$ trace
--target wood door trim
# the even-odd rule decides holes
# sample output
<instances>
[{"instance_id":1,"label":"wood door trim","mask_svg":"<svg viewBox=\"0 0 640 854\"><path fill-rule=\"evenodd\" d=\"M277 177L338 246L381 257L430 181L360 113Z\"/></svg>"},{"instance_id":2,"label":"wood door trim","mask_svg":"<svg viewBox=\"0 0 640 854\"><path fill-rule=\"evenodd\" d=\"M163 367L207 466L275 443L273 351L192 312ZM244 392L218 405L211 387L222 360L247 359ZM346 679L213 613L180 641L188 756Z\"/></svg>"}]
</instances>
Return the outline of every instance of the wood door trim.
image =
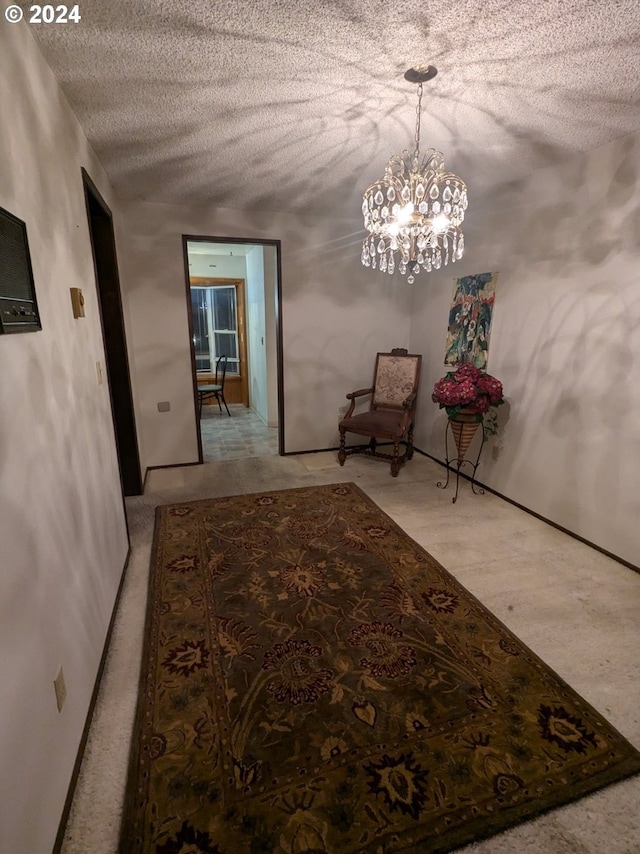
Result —
<instances>
[{"instance_id":1,"label":"wood door trim","mask_svg":"<svg viewBox=\"0 0 640 854\"><path fill-rule=\"evenodd\" d=\"M89 239L93 261L96 295L101 328L105 365L114 432L114 437L124 504L124 495L141 495L143 490L137 432L122 300L113 218L112 212L86 170L82 167L81 172L84 193Z\"/></svg>"},{"instance_id":2,"label":"wood door trim","mask_svg":"<svg viewBox=\"0 0 640 854\"><path fill-rule=\"evenodd\" d=\"M287 453L285 449L285 398L284 375L284 326L282 252L282 243L280 239L268 239L256 237L241 237L216 235L190 234L182 233L185 296L188 301L188 324L191 359L196 438L198 449L198 461L202 463L202 442L197 416L197 383L195 365L195 349L193 343L193 329L190 300L188 243L230 243L240 245L254 245L274 248L276 260L275 315L275 327L277 364L276 368L277 378L278 440L278 452L282 457Z\"/></svg>"}]
</instances>

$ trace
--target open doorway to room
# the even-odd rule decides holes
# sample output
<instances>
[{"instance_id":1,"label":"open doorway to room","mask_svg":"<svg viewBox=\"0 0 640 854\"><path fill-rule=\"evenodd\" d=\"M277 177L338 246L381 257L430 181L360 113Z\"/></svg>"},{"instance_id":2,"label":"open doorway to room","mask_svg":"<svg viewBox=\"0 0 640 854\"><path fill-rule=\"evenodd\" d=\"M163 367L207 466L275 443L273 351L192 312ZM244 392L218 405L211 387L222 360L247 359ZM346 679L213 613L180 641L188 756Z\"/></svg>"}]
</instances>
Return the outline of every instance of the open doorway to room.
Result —
<instances>
[{"instance_id":1,"label":"open doorway to room","mask_svg":"<svg viewBox=\"0 0 640 854\"><path fill-rule=\"evenodd\" d=\"M205 237L184 235L183 240L188 314L200 462L244 458L283 453L282 358L280 256L280 241L261 241L246 239Z\"/></svg>"}]
</instances>

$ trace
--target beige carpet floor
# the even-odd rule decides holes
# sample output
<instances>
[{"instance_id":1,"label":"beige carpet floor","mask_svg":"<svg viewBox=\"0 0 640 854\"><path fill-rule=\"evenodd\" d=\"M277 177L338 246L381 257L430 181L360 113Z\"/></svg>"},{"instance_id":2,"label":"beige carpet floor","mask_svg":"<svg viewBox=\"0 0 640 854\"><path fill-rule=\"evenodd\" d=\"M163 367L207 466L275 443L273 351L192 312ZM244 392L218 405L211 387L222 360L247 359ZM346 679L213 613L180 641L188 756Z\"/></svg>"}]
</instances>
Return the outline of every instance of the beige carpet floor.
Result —
<instances>
[{"instance_id":1,"label":"beige carpet floor","mask_svg":"<svg viewBox=\"0 0 640 854\"><path fill-rule=\"evenodd\" d=\"M342 481L354 481L386 512L632 742L640 748L640 575L491 494L473 495L467 482L462 483L457 504L451 505L452 487L445 491L435 487L444 470L419 454L392 480L386 463L368 458L350 458L343 469L338 466L335 452L281 458L271 455L217 461L200 466L151 471L144 496L126 500L133 548L98 702L62 850L64 854L112 854L116 853L132 725L135 710L155 505L183 500ZM633 854L640 849L640 777L615 785L467 849L472 854Z\"/></svg>"}]
</instances>

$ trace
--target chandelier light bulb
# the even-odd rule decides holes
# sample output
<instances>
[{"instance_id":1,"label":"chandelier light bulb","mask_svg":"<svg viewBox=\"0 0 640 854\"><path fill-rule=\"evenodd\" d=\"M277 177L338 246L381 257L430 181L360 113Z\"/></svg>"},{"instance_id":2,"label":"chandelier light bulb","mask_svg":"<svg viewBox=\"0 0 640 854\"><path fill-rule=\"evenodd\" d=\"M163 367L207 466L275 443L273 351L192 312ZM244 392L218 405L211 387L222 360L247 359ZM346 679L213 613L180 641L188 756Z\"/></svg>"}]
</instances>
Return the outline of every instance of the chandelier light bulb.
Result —
<instances>
[{"instance_id":1,"label":"chandelier light bulb","mask_svg":"<svg viewBox=\"0 0 640 854\"><path fill-rule=\"evenodd\" d=\"M450 225L450 220L448 216L444 213L440 213L433 219L432 224L432 231L437 234L441 234L447 231Z\"/></svg>"},{"instance_id":2,"label":"chandelier light bulb","mask_svg":"<svg viewBox=\"0 0 640 854\"><path fill-rule=\"evenodd\" d=\"M430 147L421 159L420 152L420 123L422 92L422 83L436 75L437 71L432 65L408 69L404 78L418 84L418 103L416 113L415 151L410 155L407 149L400 155L391 156L386 166L384 176L373 182L364 193L362 209L367 236L363 242L361 259L363 264L391 274L397 269L404 276L409 270L411 279L422 270L430 271L460 259L464 251L464 238L461 227L468 204L466 183L456 175L445 171L442 153Z\"/></svg>"}]
</instances>

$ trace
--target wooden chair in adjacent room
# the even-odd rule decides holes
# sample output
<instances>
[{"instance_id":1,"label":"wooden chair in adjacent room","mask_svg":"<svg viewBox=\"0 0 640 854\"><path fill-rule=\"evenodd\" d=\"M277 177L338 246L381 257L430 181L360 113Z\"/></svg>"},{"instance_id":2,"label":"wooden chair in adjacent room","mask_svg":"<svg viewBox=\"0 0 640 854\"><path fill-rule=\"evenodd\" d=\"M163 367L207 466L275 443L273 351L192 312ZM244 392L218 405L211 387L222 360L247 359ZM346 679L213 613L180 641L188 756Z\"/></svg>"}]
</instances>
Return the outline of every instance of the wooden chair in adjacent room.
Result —
<instances>
[{"instance_id":1,"label":"wooden chair in adjacent room","mask_svg":"<svg viewBox=\"0 0 640 854\"><path fill-rule=\"evenodd\" d=\"M227 355L222 355L216 360L215 377L214 383L201 385L197 388L199 399L199 417L202 417L202 407L205 400L213 398L217 400L221 412L223 403L229 416L231 415L224 396L224 389L227 361Z\"/></svg>"},{"instance_id":2,"label":"wooden chair in adjacent room","mask_svg":"<svg viewBox=\"0 0 640 854\"><path fill-rule=\"evenodd\" d=\"M396 477L401 466L413 457L413 435L417 394L419 385L422 355L408 354L406 349L397 348L388 353L377 353L373 383L370 388L358 390L345 395L350 402L349 409L339 423L340 443L338 458L341 467L349 455L361 453L390 461L392 477ZM345 448L347 432L371 438L368 444ZM359 399L369 396L369 409L358 414L353 414ZM377 451L377 445L380 440L393 444L393 450L391 454ZM406 447L400 454L401 443Z\"/></svg>"}]
</instances>

